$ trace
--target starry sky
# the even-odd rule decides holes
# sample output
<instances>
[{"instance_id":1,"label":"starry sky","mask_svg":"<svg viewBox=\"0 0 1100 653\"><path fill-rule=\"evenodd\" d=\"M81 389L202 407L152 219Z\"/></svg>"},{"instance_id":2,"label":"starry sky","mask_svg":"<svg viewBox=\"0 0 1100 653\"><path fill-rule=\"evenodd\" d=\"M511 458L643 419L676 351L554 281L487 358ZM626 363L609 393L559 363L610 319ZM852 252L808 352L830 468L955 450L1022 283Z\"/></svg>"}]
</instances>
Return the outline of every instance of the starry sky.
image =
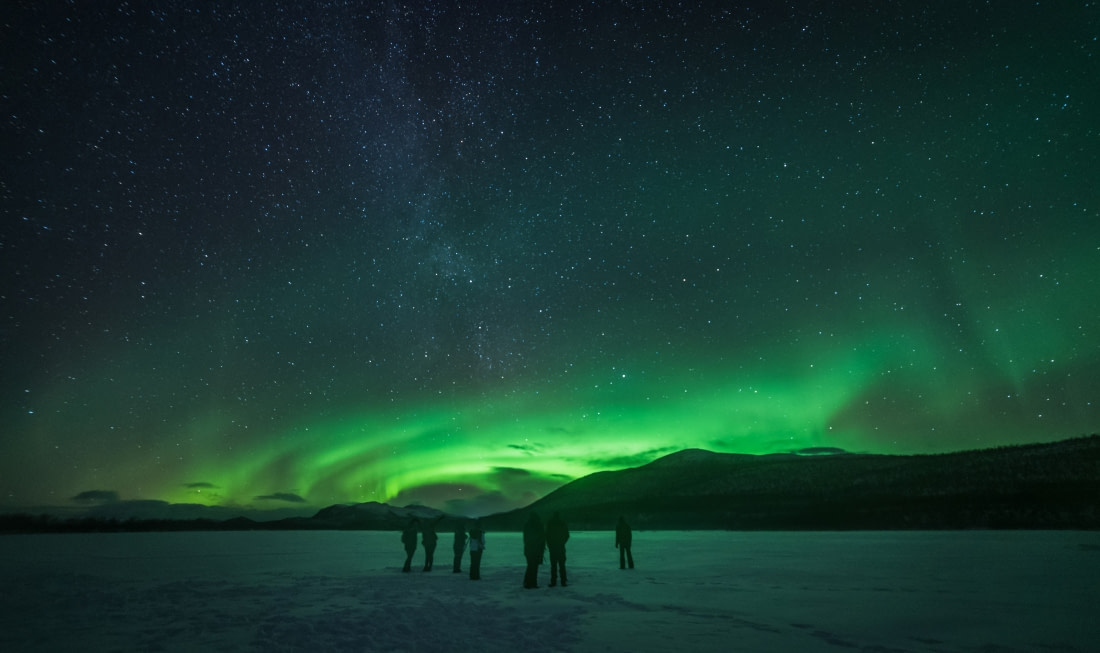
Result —
<instances>
[{"instance_id":1,"label":"starry sky","mask_svg":"<svg viewBox=\"0 0 1100 653\"><path fill-rule=\"evenodd\" d=\"M891 454L952 451L1069 438L1100 429L1100 120L1100 8L1093 2L472 2L20 2L0 8L0 127L2 131L0 255L0 508L142 502L308 513L338 502L420 503L473 516L521 506L582 475L641 464L686 447L757 454L823 448Z\"/></svg>"}]
</instances>

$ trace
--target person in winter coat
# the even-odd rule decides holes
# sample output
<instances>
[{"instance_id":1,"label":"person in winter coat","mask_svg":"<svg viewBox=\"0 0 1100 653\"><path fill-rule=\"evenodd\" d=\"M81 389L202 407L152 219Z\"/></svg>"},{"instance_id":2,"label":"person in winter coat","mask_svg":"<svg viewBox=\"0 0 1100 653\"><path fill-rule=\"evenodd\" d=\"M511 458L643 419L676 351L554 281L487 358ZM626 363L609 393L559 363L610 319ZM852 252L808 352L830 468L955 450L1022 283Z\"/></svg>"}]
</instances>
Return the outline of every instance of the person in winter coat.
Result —
<instances>
[{"instance_id":1,"label":"person in winter coat","mask_svg":"<svg viewBox=\"0 0 1100 653\"><path fill-rule=\"evenodd\" d=\"M438 541L438 535L435 530L438 523L444 517L440 514L436 519L428 521L424 524L423 530L422 541L425 551L425 565L423 571L432 571L434 560L434 554Z\"/></svg>"},{"instance_id":2,"label":"person in winter coat","mask_svg":"<svg viewBox=\"0 0 1100 653\"><path fill-rule=\"evenodd\" d=\"M540 519L537 514L532 512L523 530L524 555L527 563L523 587L527 589L538 588L537 578L539 565L543 562L546 544L545 533Z\"/></svg>"},{"instance_id":3,"label":"person in winter coat","mask_svg":"<svg viewBox=\"0 0 1100 653\"><path fill-rule=\"evenodd\" d=\"M467 540L467 535L463 524L460 522L455 526L453 549L454 554L453 569L453 573L461 573L461 562L465 551Z\"/></svg>"},{"instance_id":4,"label":"person in winter coat","mask_svg":"<svg viewBox=\"0 0 1100 653\"><path fill-rule=\"evenodd\" d=\"M562 587L567 586L566 563L566 543L570 536L569 529L559 513L555 512L547 523L545 530L545 536L550 562L550 587L556 587L559 573Z\"/></svg>"},{"instance_id":5,"label":"person in winter coat","mask_svg":"<svg viewBox=\"0 0 1100 653\"><path fill-rule=\"evenodd\" d=\"M419 527L419 521L416 517L412 517L409 521L402 533L401 539L407 555L402 572L410 572L412 559L416 550Z\"/></svg>"},{"instance_id":6,"label":"person in winter coat","mask_svg":"<svg viewBox=\"0 0 1100 653\"><path fill-rule=\"evenodd\" d=\"M470 580L480 580L480 572L482 555L485 548L485 534L481 524L480 520L476 520L469 534L470 562Z\"/></svg>"},{"instance_id":7,"label":"person in winter coat","mask_svg":"<svg viewBox=\"0 0 1100 653\"><path fill-rule=\"evenodd\" d=\"M630 569L634 569L634 563L631 552L632 536L631 528L623 516L620 516L616 529L616 547L619 548L620 565L620 569L626 569L628 563Z\"/></svg>"}]
</instances>

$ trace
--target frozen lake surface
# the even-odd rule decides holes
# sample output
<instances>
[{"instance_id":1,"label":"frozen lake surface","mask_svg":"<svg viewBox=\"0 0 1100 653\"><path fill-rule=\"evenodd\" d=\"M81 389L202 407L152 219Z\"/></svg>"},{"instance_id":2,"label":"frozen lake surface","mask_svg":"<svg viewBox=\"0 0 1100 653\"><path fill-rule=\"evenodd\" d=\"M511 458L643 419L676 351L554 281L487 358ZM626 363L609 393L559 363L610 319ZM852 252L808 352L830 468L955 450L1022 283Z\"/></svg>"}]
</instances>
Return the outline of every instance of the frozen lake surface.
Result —
<instances>
[{"instance_id":1,"label":"frozen lake surface","mask_svg":"<svg viewBox=\"0 0 1100 653\"><path fill-rule=\"evenodd\" d=\"M635 570L620 571L612 532L574 533L568 547L569 587L547 588L548 566L542 567L540 590L522 590L523 562L520 535L488 533L481 581L451 573L451 534L441 533L434 572L421 572L423 549L418 550L412 574L399 573L404 557L397 532L272 532L16 535L0 537L0 651L598 651L816 651L933 652L1096 651L1100 636L1100 532L844 532L838 533L634 532Z\"/></svg>"}]
</instances>

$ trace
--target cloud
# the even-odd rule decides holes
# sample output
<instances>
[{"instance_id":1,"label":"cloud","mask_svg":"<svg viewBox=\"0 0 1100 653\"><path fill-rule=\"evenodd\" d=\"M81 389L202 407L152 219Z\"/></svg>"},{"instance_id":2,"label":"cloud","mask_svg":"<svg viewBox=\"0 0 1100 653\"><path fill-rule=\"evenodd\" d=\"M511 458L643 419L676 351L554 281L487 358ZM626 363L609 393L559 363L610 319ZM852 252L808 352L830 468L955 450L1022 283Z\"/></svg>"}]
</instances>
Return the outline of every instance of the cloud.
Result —
<instances>
[{"instance_id":1,"label":"cloud","mask_svg":"<svg viewBox=\"0 0 1100 653\"><path fill-rule=\"evenodd\" d=\"M491 485L495 485L507 493L519 490L523 491L534 490L543 493L551 491L572 480L572 476L561 474L543 474L520 468L498 466L494 468L488 476Z\"/></svg>"},{"instance_id":2,"label":"cloud","mask_svg":"<svg viewBox=\"0 0 1100 653\"><path fill-rule=\"evenodd\" d=\"M184 484L184 487L190 489L214 489L219 487L209 482L195 482L191 483Z\"/></svg>"},{"instance_id":3,"label":"cloud","mask_svg":"<svg viewBox=\"0 0 1100 653\"><path fill-rule=\"evenodd\" d=\"M500 490L492 490L478 485L468 484L438 483L419 486L404 490L390 501L393 505L425 505L435 507L449 514L476 517L508 511L527 505L540 497L534 492L529 490L514 491L507 493Z\"/></svg>"},{"instance_id":4,"label":"cloud","mask_svg":"<svg viewBox=\"0 0 1100 653\"><path fill-rule=\"evenodd\" d=\"M82 503L114 503L119 501L119 495L116 491L100 490L87 490L76 495L70 500Z\"/></svg>"},{"instance_id":5,"label":"cloud","mask_svg":"<svg viewBox=\"0 0 1100 653\"><path fill-rule=\"evenodd\" d=\"M538 443L533 443L529 442L522 444L511 444L505 445L509 448L528 453L537 453L542 452L545 448L545 446Z\"/></svg>"},{"instance_id":6,"label":"cloud","mask_svg":"<svg viewBox=\"0 0 1100 653\"><path fill-rule=\"evenodd\" d=\"M585 460L591 465L609 470L630 468L645 465L665 455L682 450L681 446L669 446L665 447L655 448L633 454Z\"/></svg>"},{"instance_id":7,"label":"cloud","mask_svg":"<svg viewBox=\"0 0 1100 653\"><path fill-rule=\"evenodd\" d=\"M534 476L531 471L523 468L499 466L493 468L493 475L503 478L518 478L516 479L529 478Z\"/></svg>"},{"instance_id":8,"label":"cloud","mask_svg":"<svg viewBox=\"0 0 1100 653\"><path fill-rule=\"evenodd\" d=\"M510 498L500 491L488 491L469 498L452 499L444 502L442 509L447 513L474 517L478 517L508 511L522 507L531 503Z\"/></svg>"},{"instance_id":9,"label":"cloud","mask_svg":"<svg viewBox=\"0 0 1100 653\"><path fill-rule=\"evenodd\" d=\"M463 502L466 496L473 496L485 490L481 487L467 483L431 483L404 489L389 501L390 504L400 506L416 505L437 506L444 506L454 501ZM446 508L441 508L448 512Z\"/></svg>"},{"instance_id":10,"label":"cloud","mask_svg":"<svg viewBox=\"0 0 1100 653\"><path fill-rule=\"evenodd\" d=\"M264 501L279 501L291 503L306 503L305 499L298 495L293 493L272 493L274 494L256 496L253 500Z\"/></svg>"},{"instance_id":11,"label":"cloud","mask_svg":"<svg viewBox=\"0 0 1100 653\"><path fill-rule=\"evenodd\" d=\"M396 505L421 504L438 508L449 513L473 517L512 510L528 505L572 480L572 477L558 474L542 474L515 467L494 467L492 471L473 482L461 483L435 483L406 488L388 502Z\"/></svg>"}]
</instances>

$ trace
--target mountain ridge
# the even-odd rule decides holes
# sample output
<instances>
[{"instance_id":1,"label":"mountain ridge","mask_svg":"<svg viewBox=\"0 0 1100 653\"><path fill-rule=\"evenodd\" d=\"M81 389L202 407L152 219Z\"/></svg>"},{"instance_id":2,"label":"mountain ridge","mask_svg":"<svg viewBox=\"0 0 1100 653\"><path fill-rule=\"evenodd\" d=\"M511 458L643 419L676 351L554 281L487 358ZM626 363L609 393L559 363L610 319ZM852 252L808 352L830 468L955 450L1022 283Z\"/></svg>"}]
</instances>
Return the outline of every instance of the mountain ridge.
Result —
<instances>
[{"instance_id":1,"label":"mountain ridge","mask_svg":"<svg viewBox=\"0 0 1100 653\"><path fill-rule=\"evenodd\" d=\"M481 517L484 527L497 531L519 530L532 511L546 516L560 511L574 530L609 530L622 514L638 529L829 530L850 529L1100 529L1100 434L1053 442L934 454L896 455L837 452L806 454L788 453L758 455L722 453L686 448L634 468L597 472L572 481L524 508ZM0 516L0 532L96 530L398 530L413 517L439 520L440 532L471 519L416 504L400 508L377 502L333 504L309 516L258 522L244 517L222 520L60 520L23 514Z\"/></svg>"},{"instance_id":2,"label":"mountain ridge","mask_svg":"<svg viewBox=\"0 0 1100 653\"><path fill-rule=\"evenodd\" d=\"M640 528L811 529L1100 528L1100 435L1053 442L938 454L901 455L838 453L825 455L773 454L758 456L691 450L677 452L635 468L586 476L563 486L527 507L483 519L492 529L518 529L529 512L563 512L577 528L612 528L620 513Z\"/></svg>"}]
</instances>

